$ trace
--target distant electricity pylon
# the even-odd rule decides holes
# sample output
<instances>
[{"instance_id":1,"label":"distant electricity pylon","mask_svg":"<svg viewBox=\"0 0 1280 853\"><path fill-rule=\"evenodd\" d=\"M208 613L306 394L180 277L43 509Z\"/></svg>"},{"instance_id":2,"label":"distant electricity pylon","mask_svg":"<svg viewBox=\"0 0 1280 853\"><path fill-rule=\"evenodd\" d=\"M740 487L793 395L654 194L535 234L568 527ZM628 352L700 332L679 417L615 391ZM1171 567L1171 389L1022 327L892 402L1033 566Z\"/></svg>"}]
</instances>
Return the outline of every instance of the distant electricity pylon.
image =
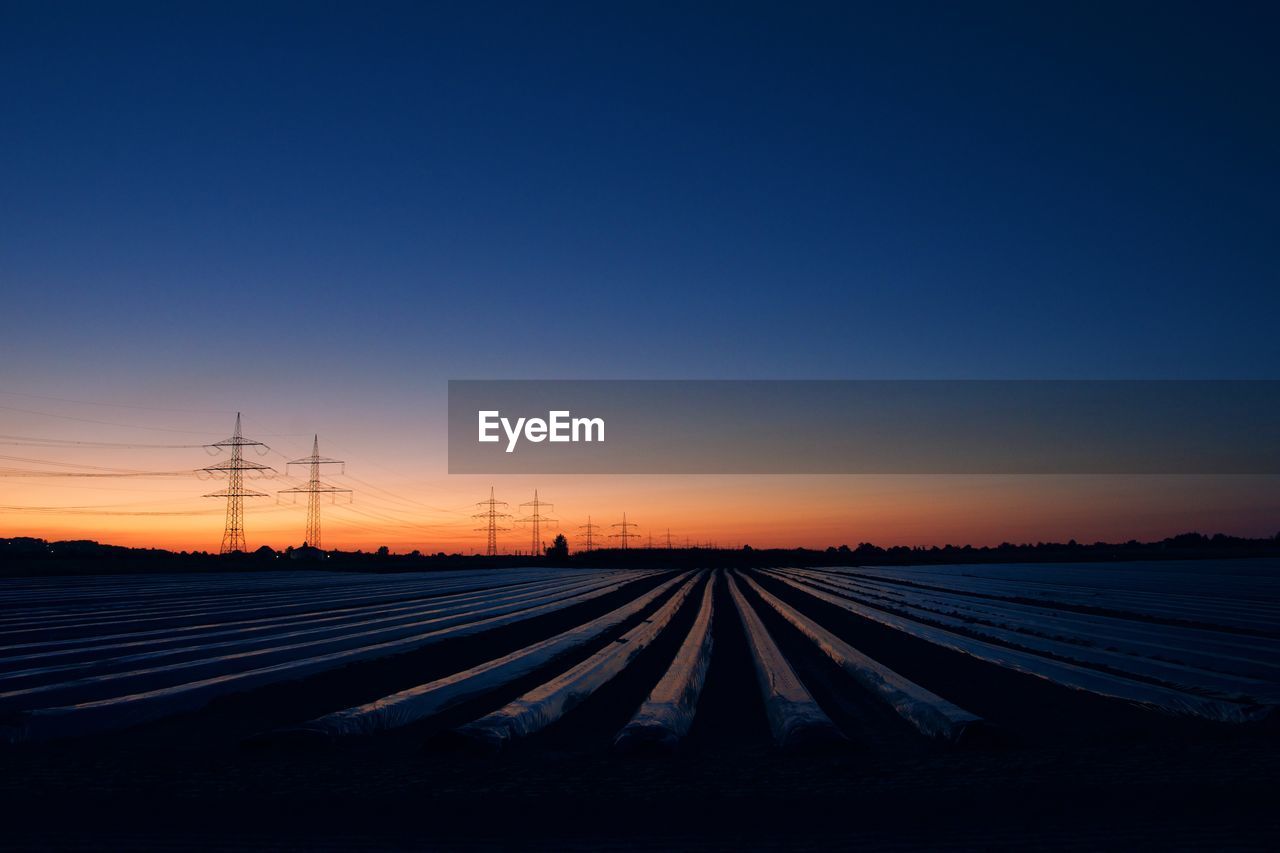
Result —
<instances>
[{"instance_id":1,"label":"distant electricity pylon","mask_svg":"<svg viewBox=\"0 0 1280 853\"><path fill-rule=\"evenodd\" d=\"M620 547L624 550L628 549L628 544L630 539L635 538L640 534L631 532L630 528L638 527L639 524L628 522L626 514L624 511L623 522L612 524L611 527L620 528L620 533L611 534L610 538L620 538Z\"/></svg>"},{"instance_id":2,"label":"distant electricity pylon","mask_svg":"<svg viewBox=\"0 0 1280 853\"><path fill-rule=\"evenodd\" d=\"M351 490L339 488L322 482L319 477L321 464L332 464L345 466L344 461L321 457L318 452L318 435L314 436L312 454L308 457L287 462L287 466L298 465L309 465L309 478L306 487L295 487L277 491L281 495L288 494L296 496L302 494L308 495L308 508L305 544L315 548L321 548L321 530L319 496L323 494L337 495L342 493L351 494Z\"/></svg>"},{"instance_id":3,"label":"distant electricity pylon","mask_svg":"<svg viewBox=\"0 0 1280 853\"><path fill-rule=\"evenodd\" d=\"M592 524L591 516L589 516L587 524L579 526L578 528L586 531L585 537L586 539L585 550L589 552L594 549L594 535L595 531L601 529L601 526Z\"/></svg>"},{"instance_id":4,"label":"distant electricity pylon","mask_svg":"<svg viewBox=\"0 0 1280 853\"><path fill-rule=\"evenodd\" d=\"M230 450L230 458L224 462L201 469L214 476L225 474L228 478L227 488L221 491L204 495L207 497L225 497L227 501L226 520L220 553L225 554L246 551L243 524L243 498L248 497L266 497L266 493L246 489L243 482L245 471L256 472L275 471L269 466L243 459L243 447L262 447L261 454L268 450L266 444L242 437L241 416L238 411L232 437L205 447Z\"/></svg>"},{"instance_id":5,"label":"distant electricity pylon","mask_svg":"<svg viewBox=\"0 0 1280 853\"><path fill-rule=\"evenodd\" d=\"M531 525L532 531L532 541L531 556L538 556L541 552L541 544L540 527L543 522L553 523L557 520L541 514L542 509L553 509L553 504L539 500L536 488L533 501L523 503L519 506L531 508L530 514L522 518L515 519L517 523L526 523Z\"/></svg>"},{"instance_id":6,"label":"distant electricity pylon","mask_svg":"<svg viewBox=\"0 0 1280 853\"><path fill-rule=\"evenodd\" d=\"M476 507L482 508L481 512L473 515L474 518L486 519L486 526L475 530L487 530L487 537L486 556L497 556L497 531L507 531L509 528L498 526L498 519L512 517L509 513L497 511L499 507L505 508L509 505L505 502L495 501L493 487L491 487L490 499L476 503Z\"/></svg>"},{"instance_id":7,"label":"distant electricity pylon","mask_svg":"<svg viewBox=\"0 0 1280 853\"><path fill-rule=\"evenodd\" d=\"M672 550L672 543L670 530L668 527L666 534L666 546L667 550Z\"/></svg>"}]
</instances>

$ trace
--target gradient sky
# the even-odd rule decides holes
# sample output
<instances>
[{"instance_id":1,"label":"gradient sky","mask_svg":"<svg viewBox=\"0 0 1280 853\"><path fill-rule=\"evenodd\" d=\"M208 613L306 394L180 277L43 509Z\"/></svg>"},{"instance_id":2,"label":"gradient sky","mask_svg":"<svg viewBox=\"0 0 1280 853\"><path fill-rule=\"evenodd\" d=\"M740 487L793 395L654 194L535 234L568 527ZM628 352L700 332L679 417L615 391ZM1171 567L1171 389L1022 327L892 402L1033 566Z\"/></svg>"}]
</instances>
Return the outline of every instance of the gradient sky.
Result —
<instances>
[{"instance_id":1,"label":"gradient sky","mask_svg":"<svg viewBox=\"0 0 1280 853\"><path fill-rule=\"evenodd\" d=\"M1275 4L803 4L539 4L21 3L0 1L0 434L72 440L183 444L224 438L238 409L249 432L294 459L318 430L323 452L348 459L356 502L333 513L327 545L471 549L481 542L465 513L489 483L445 474L443 408L447 378L1280 378L1278 265L1280 14ZM1260 478L549 478L496 484L516 504L539 486L568 529L628 512L648 530L759 545L1159 537L1191 528L1264 536L1280 530L1280 483ZM188 478L116 479L4 477L0 531L205 549L221 539L220 507L197 496L218 487ZM0 446L9 457L138 470L184 470L210 463L201 449L55 448ZM249 545L293 542L304 513L266 501L249 517ZM45 463L6 461L11 468L55 470Z\"/></svg>"}]
</instances>

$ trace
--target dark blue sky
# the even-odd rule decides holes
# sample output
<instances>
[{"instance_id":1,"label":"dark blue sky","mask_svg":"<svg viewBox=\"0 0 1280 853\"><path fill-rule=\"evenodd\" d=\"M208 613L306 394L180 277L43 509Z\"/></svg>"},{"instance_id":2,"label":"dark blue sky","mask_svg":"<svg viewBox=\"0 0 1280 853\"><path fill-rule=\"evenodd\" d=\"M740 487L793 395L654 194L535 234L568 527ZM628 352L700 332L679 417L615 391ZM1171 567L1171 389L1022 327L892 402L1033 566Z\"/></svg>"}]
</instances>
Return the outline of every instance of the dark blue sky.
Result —
<instances>
[{"instance_id":1,"label":"dark blue sky","mask_svg":"<svg viewBox=\"0 0 1280 853\"><path fill-rule=\"evenodd\" d=\"M2 3L0 10L0 261L7 387L101 398L191 391L236 409L244 398L282 401L340 383L338 397L372 405L396 395L441 397L446 377L1278 377L1280 122L1275 4L966 4L582 4L254 4Z\"/></svg>"}]
</instances>

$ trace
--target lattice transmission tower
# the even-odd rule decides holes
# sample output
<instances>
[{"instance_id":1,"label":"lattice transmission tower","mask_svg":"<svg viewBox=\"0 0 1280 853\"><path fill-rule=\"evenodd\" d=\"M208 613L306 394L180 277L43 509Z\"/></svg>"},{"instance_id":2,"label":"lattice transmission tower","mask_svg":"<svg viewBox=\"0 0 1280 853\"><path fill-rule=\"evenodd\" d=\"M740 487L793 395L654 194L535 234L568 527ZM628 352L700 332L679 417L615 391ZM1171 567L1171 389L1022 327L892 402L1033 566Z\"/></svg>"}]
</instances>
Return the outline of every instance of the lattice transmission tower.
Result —
<instances>
[{"instance_id":1,"label":"lattice transmission tower","mask_svg":"<svg viewBox=\"0 0 1280 853\"><path fill-rule=\"evenodd\" d=\"M620 532L610 535L610 538L616 538L620 539L620 547L624 550L628 550L628 544L630 539L637 538L640 534L631 532L630 528L638 527L639 524L628 522L626 513L624 511L623 518L623 522L612 524L611 527L620 528Z\"/></svg>"},{"instance_id":2,"label":"lattice transmission tower","mask_svg":"<svg viewBox=\"0 0 1280 853\"><path fill-rule=\"evenodd\" d=\"M201 469L213 476L227 476L228 482L227 487L221 491L204 495L207 497L225 497L227 501L226 519L220 553L225 554L245 551L243 499L247 497L266 497L267 493L244 488L244 475L247 470L251 477L256 473L265 476L267 472L275 472L270 466L245 460L243 456L243 448L248 447L262 448L258 453L266 453L269 448L264 443L243 437L241 427L241 414L237 412L234 431L230 438L205 446L219 452L225 449L230 450L230 458L223 462Z\"/></svg>"},{"instance_id":3,"label":"lattice transmission tower","mask_svg":"<svg viewBox=\"0 0 1280 853\"><path fill-rule=\"evenodd\" d=\"M521 508L530 507L530 513L524 517L516 519L517 523L530 524L532 529L532 539L531 556L539 556L542 552L542 546L540 530L542 523L555 523L557 520L541 514L543 509L551 510L554 506L550 503L540 501L536 488L533 501L520 504Z\"/></svg>"},{"instance_id":4,"label":"lattice transmission tower","mask_svg":"<svg viewBox=\"0 0 1280 853\"><path fill-rule=\"evenodd\" d=\"M585 551L589 552L594 550L595 531L602 529L601 526L593 524L589 515L587 524L579 526L579 529L586 531L585 536Z\"/></svg>"},{"instance_id":5,"label":"lattice transmission tower","mask_svg":"<svg viewBox=\"0 0 1280 853\"><path fill-rule=\"evenodd\" d=\"M483 511L473 515L474 518L486 520L485 527L475 529L487 531L487 537L486 556L497 556L497 532L510 529L498 526L498 520L512 517L509 513L499 511L499 507L504 509L508 507L508 503L495 500L493 487L491 487L490 499L475 504Z\"/></svg>"},{"instance_id":6,"label":"lattice transmission tower","mask_svg":"<svg viewBox=\"0 0 1280 853\"><path fill-rule=\"evenodd\" d=\"M345 473L345 462L320 456L318 450L318 435L314 435L313 450L310 456L288 462L286 466L305 465L309 466L309 478L306 486L279 490L278 495L293 495L295 500L297 495L304 494L308 495L307 522L304 544L317 549L321 547L320 495L329 494L335 502L338 494L351 494L353 490L336 487L320 481L320 465L341 465L340 473Z\"/></svg>"}]
</instances>

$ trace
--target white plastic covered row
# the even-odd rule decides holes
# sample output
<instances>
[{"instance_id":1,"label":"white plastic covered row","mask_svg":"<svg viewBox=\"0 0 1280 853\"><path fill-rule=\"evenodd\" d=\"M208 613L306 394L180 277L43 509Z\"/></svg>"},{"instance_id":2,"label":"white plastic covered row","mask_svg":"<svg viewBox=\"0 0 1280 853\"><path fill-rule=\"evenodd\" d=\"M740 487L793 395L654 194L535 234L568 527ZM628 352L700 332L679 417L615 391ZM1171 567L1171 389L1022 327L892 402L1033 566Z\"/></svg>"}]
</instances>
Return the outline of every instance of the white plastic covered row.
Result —
<instances>
[{"instance_id":1,"label":"white plastic covered row","mask_svg":"<svg viewBox=\"0 0 1280 853\"><path fill-rule=\"evenodd\" d=\"M811 574L804 574L807 578L829 590L854 598L872 606L887 609L913 619L989 639L1017 648L1081 664L1097 666L1162 683L1177 689L1215 695L1226 700L1250 704L1280 704L1280 686L1264 680L1210 670L1176 662L1140 656L1117 650L1046 638L1016 627L1002 627L926 609L894 591L872 593Z\"/></svg>"},{"instance_id":2,"label":"white plastic covered row","mask_svg":"<svg viewBox=\"0 0 1280 853\"><path fill-rule=\"evenodd\" d=\"M861 617L974 658L1071 688L1125 701L1168 713L1200 717L1223 722L1242 722L1265 718L1273 710L1268 707L1235 703L1192 694L1002 646L908 619L825 590L815 582L798 580L784 572L770 571L771 575L807 594Z\"/></svg>"},{"instance_id":3,"label":"white plastic covered row","mask_svg":"<svg viewBox=\"0 0 1280 853\"><path fill-rule=\"evenodd\" d=\"M896 713L924 735L954 742L962 739L965 734L983 725L981 718L934 694L857 650L763 588L752 577L744 576L744 580L763 600L786 620L817 645L820 650L874 696L891 707Z\"/></svg>"},{"instance_id":4,"label":"white plastic covered row","mask_svg":"<svg viewBox=\"0 0 1280 853\"><path fill-rule=\"evenodd\" d=\"M239 641L228 647L214 643L210 653L196 659L117 672L110 671L64 680L51 680L33 686L0 691L0 707L35 707L34 703L52 701L82 702L104 697L132 682L148 683L152 686L172 681L244 668L247 663L276 661L308 653L318 653L370 642L375 639L388 640L421 633L427 627L435 630L476 620L487 614L495 615L523 610L545 601L558 601L568 594L590 590L613 582L613 576L605 576L559 589L514 596L503 595L444 608L421 617L412 616L386 620L368 620L341 630L300 628L263 641Z\"/></svg>"},{"instance_id":5,"label":"white plastic covered row","mask_svg":"<svg viewBox=\"0 0 1280 853\"><path fill-rule=\"evenodd\" d=\"M558 657L593 640L643 611L684 578L676 577L616 609L602 616L548 639L463 671L351 708L325 715L286 732L312 734L328 737L368 735L414 723L510 683L554 662Z\"/></svg>"},{"instance_id":6,"label":"white plastic covered row","mask_svg":"<svg viewBox=\"0 0 1280 853\"><path fill-rule=\"evenodd\" d=\"M844 571L928 586L934 586L1019 600L1035 600L1206 625L1216 625L1274 635L1280 616L1280 609L1265 600L1255 602L1206 594L1181 593L1177 594L1121 589L1100 582L1093 586L1054 582L1046 576L1010 580L985 578L977 575L938 571L938 568L892 570L862 568Z\"/></svg>"},{"instance_id":7,"label":"white plastic covered row","mask_svg":"<svg viewBox=\"0 0 1280 853\"><path fill-rule=\"evenodd\" d=\"M667 751L674 749L690 730L710 662L713 644L712 633L714 590L719 572L709 578L703 589L701 605L694 623L667 671L632 718L615 737L614 746L621 751L652 749Z\"/></svg>"},{"instance_id":8,"label":"white plastic covered row","mask_svg":"<svg viewBox=\"0 0 1280 853\"><path fill-rule=\"evenodd\" d=\"M11 715L0 728L0 741L14 742L71 736L125 727L202 707L215 697L288 679L302 677L351 663L419 649L444 640L470 636L544 615L611 594L654 573L631 573L617 581L564 598L522 609L511 610L451 627L433 629L420 633L286 661L253 669L236 671L171 686L74 705L38 709Z\"/></svg>"},{"instance_id":9,"label":"white plastic covered row","mask_svg":"<svg viewBox=\"0 0 1280 853\"><path fill-rule=\"evenodd\" d=\"M1058 609L1046 604L1030 604L978 597L962 593L931 590L834 573L823 573L841 586L869 595L910 603L927 610L1013 629L1033 632L1049 638L1112 649L1128 654L1193 665L1209 670L1280 681L1280 640L1264 637L1185 626L1178 626Z\"/></svg>"},{"instance_id":10,"label":"white plastic covered row","mask_svg":"<svg viewBox=\"0 0 1280 853\"><path fill-rule=\"evenodd\" d=\"M489 751L501 751L514 740L537 732L559 719L624 670L669 624L697 584L698 577L685 574L683 585L652 617L629 631L612 644L553 679L530 691L503 707L455 730L456 734Z\"/></svg>"},{"instance_id":11,"label":"white plastic covered row","mask_svg":"<svg viewBox=\"0 0 1280 853\"><path fill-rule=\"evenodd\" d=\"M186 597L158 604L128 599L93 603L82 611L40 618L25 607L14 608L15 616L0 620L0 637L9 643L46 634L64 636L99 633L90 629L136 631L143 624L168 623L183 624L192 618L211 619L220 615L242 616L247 613L260 611L262 615L305 612L355 598L371 601L392 601L426 598L450 592L494 589L554 579L555 575L527 573L504 578L492 574L475 578L446 577L389 583L338 584L319 583L314 586L296 587L292 584L275 584L241 594L208 598Z\"/></svg>"},{"instance_id":12,"label":"white plastic covered row","mask_svg":"<svg viewBox=\"0 0 1280 853\"><path fill-rule=\"evenodd\" d=\"M0 671L0 682L8 692L0 694L0 701L14 695L15 684L51 684L66 677L66 673L88 670L101 675L123 671L134 665L168 660L175 663L184 659L190 660L192 666L205 662L222 663L228 654L242 654L257 649L271 649L293 640L355 637L368 635L363 629L392 629L400 625L414 630L428 618L473 611L506 603L544 600L605 579L612 579L613 575L585 576L574 586L561 581L532 587L522 585L516 592L503 589L430 598L409 604L339 616L251 627L231 632L230 639L216 639L208 634L189 638L184 636L180 644L160 641L158 648L112 655L97 653L84 660ZM125 671L125 677L134 673L152 674L156 669ZM42 655L35 659L45 661L52 655Z\"/></svg>"},{"instance_id":13,"label":"white plastic covered row","mask_svg":"<svg viewBox=\"0 0 1280 853\"><path fill-rule=\"evenodd\" d=\"M745 599L734 579L731 575L728 579L729 591L745 630L770 728L776 743L784 749L841 741L844 737L803 684L781 652L756 613Z\"/></svg>"},{"instance_id":14,"label":"white plastic covered row","mask_svg":"<svg viewBox=\"0 0 1280 853\"><path fill-rule=\"evenodd\" d=\"M31 609L42 608L56 609L94 607L115 600L127 605L152 602L180 602L202 597L212 599L220 596L255 594L277 590L329 590L405 586L424 588L438 583L465 580L504 584L522 576L544 576L579 571L567 568L526 567L506 569L456 569L401 573L351 572L314 570L180 572L101 576L55 576L42 579L38 585L23 585L32 578L0 578L0 609L16 605Z\"/></svg>"},{"instance_id":15,"label":"white plastic covered row","mask_svg":"<svg viewBox=\"0 0 1280 853\"><path fill-rule=\"evenodd\" d=\"M0 646L0 669L32 656L42 659L50 656L71 657L78 655L96 656L103 650L187 641L191 637L217 636L242 628L267 627L375 611L384 608L481 597L506 592L543 588L565 583L573 578L553 578L541 581L528 581L517 584L477 587L468 585L454 591L455 587L442 587L411 595L401 593L389 599L384 594L350 596L338 595L313 601L301 601L287 606L243 607L223 614L200 612L174 625L141 629L137 622L106 628L107 633L56 632L49 638ZM587 577L598 573L581 573L574 577Z\"/></svg>"},{"instance_id":16,"label":"white plastic covered row","mask_svg":"<svg viewBox=\"0 0 1280 853\"><path fill-rule=\"evenodd\" d=\"M1246 602L1280 600L1280 559L1270 558L1140 561L1118 563L1008 563L937 565L912 567L858 567L859 572L871 571L901 577L921 572L932 574L1047 584L1083 588L1155 594L1162 597L1170 595L1230 599Z\"/></svg>"}]
</instances>

